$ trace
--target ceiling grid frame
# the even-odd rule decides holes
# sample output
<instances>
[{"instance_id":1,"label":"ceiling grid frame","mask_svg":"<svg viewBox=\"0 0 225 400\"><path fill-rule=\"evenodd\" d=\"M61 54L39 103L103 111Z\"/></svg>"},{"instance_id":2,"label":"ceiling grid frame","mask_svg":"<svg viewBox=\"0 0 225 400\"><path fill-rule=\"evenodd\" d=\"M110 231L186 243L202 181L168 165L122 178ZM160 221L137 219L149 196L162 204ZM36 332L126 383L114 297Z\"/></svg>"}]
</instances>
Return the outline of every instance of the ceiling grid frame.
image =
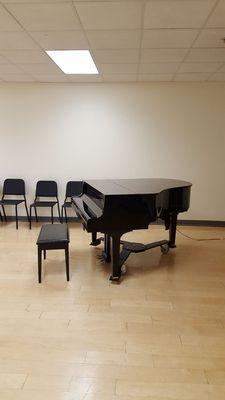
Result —
<instances>
[{"instance_id":1,"label":"ceiling grid frame","mask_svg":"<svg viewBox=\"0 0 225 400\"><path fill-rule=\"evenodd\" d=\"M225 81L225 46L215 47L197 47L195 44L202 32L213 30L225 29L225 22L223 26L208 26L208 22L219 5L225 6L225 0L211 0L212 7L201 27L190 28L184 27L177 28L171 27L168 28L162 27L156 29L166 32L178 29L189 30L196 30L197 34L188 48L180 48L187 51L177 65L175 61L167 61L169 50L179 50L180 47L143 47L143 42L144 32L147 30L151 32L155 28L145 29L146 8L148 4L171 3L175 4L176 0L82 0L63 0L65 1L57 0L1 0L0 5L18 25L23 33L27 36L34 45L33 49L4 49L0 50L2 64L7 64L13 66L18 69L18 74L10 73L0 73L0 79L7 82L10 81L10 75L14 79L17 75L21 75L21 82L24 76L24 81L45 82L68 82L120 82L167 81L176 81L185 76L196 81L199 76L199 81L213 81L215 76L215 81ZM28 53L34 51L40 52L40 57L45 54L46 49L31 33L36 31L26 29L19 18L13 13L13 6L16 5L16 9L20 9L20 5L27 5L25 4L34 5L44 5L48 4L53 10L55 4L70 5L74 11L75 19L78 19L80 27L76 29L63 30L61 31L74 33L79 31L85 39L88 49L91 53L97 67L100 73L98 76L83 76L67 75L63 74L59 68L59 73L32 73L32 65L26 69L27 62L16 62L16 57L11 56L7 59L7 54L23 52ZM117 4L119 11L120 5L124 5L121 9L125 12L125 5L132 4L133 10L138 3L141 7L140 30L136 26L132 30L129 20L125 21L126 29L106 29L110 36L110 31L119 32L140 31L139 43L139 47L128 47L101 49L106 51L97 51L97 49L90 40L88 33L90 29L86 28L76 6L85 4L86 9L97 3L101 9L101 4L110 10L110 5ZM149 51L149 54L156 54L149 63L149 72L141 72L146 69L143 66L143 55L146 50L154 50L161 50L156 53ZM210 60L206 61L188 60L188 58L194 48L196 55L201 55L208 51ZM186 64L191 64L196 65L196 70L200 69L202 63L202 71L196 72L182 72L182 66L185 71ZM50 60L43 63L43 69L44 71L46 65L53 65L52 71L56 68L55 64ZM137 55L137 62L131 57L133 48ZM51 32L54 37L54 32L61 32L58 30L50 29L49 31L45 29L46 32ZM212 63L212 71L207 73L203 71L211 68L208 64ZM185 4L191 3L194 4L194 0L184 0ZM107 60L108 57L109 62L104 64L100 59ZM126 54L129 55L129 61L125 63ZM215 61L210 59L214 54L216 58ZM199 5L204 0L196 0ZM9 31L0 31L3 35ZM161 56L164 52L159 52L165 50L165 57ZM32 62L30 63L34 65L42 63ZM112 63L112 59L115 55L115 62ZM137 19L133 16L133 20L137 23ZM94 31L101 31L101 29L94 29ZM45 69L51 71L50 66ZM175 72L170 72L176 67ZM3 79L5 74L8 79ZM116 13L112 18L116 19ZM134 46L138 46L136 41ZM159 60L161 61L157 61L157 53ZM120 20L124 18L120 16ZM101 59L97 58L101 55ZM210 7L210 0L208 2Z\"/></svg>"}]
</instances>

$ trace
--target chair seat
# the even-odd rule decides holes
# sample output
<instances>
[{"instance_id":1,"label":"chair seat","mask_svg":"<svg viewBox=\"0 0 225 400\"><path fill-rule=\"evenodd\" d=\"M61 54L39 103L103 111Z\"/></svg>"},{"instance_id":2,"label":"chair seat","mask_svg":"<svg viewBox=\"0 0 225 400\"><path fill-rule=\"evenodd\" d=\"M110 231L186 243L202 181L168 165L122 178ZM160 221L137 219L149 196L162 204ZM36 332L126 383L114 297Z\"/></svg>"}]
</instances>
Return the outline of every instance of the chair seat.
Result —
<instances>
[{"instance_id":1,"label":"chair seat","mask_svg":"<svg viewBox=\"0 0 225 400\"><path fill-rule=\"evenodd\" d=\"M69 233L67 224L53 224L55 225L50 224L46 224L42 226L39 236L38 235L37 245L51 243L69 243Z\"/></svg>"},{"instance_id":2,"label":"chair seat","mask_svg":"<svg viewBox=\"0 0 225 400\"><path fill-rule=\"evenodd\" d=\"M37 201L33 203L32 202L31 207L53 207L56 203L57 205L57 201Z\"/></svg>"},{"instance_id":3,"label":"chair seat","mask_svg":"<svg viewBox=\"0 0 225 400\"><path fill-rule=\"evenodd\" d=\"M25 199L3 199L1 200L0 201L0 205L17 205L25 201L23 200Z\"/></svg>"}]
</instances>

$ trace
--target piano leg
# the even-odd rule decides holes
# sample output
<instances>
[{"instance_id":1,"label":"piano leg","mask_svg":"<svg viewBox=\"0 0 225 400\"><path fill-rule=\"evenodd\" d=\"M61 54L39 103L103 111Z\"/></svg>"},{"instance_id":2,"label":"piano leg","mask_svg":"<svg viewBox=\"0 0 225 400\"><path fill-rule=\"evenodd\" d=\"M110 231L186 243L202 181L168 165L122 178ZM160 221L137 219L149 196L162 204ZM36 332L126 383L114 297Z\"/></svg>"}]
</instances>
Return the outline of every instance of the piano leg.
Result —
<instances>
[{"instance_id":1,"label":"piano leg","mask_svg":"<svg viewBox=\"0 0 225 400\"><path fill-rule=\"evenodd\" d=\"M121 235L119 234L112 236L112 275L110 276L110 280L113 281L119 281L121 274L120 252L120 241Z\"/></svg>"},{"instance_id":2,"label":"piano leg","mask_svg":"<svg viewBox=\"0 0 225 400\"><path fill-rule=\"evenodd\" d=\"M170 220L169 237L169 247L172 248L176 247L175 240L176 240L176 236L177 218L178 213L171 213Z\"/></svg>"},{"instance_id":3,"label":"piano leg","mask_svg":"<svg viewBox=\"0 0 225 400\"><path fill-rule=\"evenodd\" d=\"M95 243L97 238L97 233L95 232L93 233L92 234L92 243Z\"/></svg>"},{"instance_id":4,"label":"piano leg","mask_svg":"<svg viewBox=\"0 0 225 400\"><path fill-rule=\"evenodd\" d=\"M96 232L92 232L92 240L90 244L92 246L98 246L101 242L103 240L102 236L101 238L97 238L97 234Z\"/></svg>"},{"instance_id":5,"label":"piano leg","mask_svg":"<svg viewBox=\"0 0 225 400\"><path fill-rule=\"evenodd\" d=\"M111 243L110 236L107 234L105 234L104 237L104 246L103 257L106 263L107 262L111 262Z\"/></svg>"}]
</instances>

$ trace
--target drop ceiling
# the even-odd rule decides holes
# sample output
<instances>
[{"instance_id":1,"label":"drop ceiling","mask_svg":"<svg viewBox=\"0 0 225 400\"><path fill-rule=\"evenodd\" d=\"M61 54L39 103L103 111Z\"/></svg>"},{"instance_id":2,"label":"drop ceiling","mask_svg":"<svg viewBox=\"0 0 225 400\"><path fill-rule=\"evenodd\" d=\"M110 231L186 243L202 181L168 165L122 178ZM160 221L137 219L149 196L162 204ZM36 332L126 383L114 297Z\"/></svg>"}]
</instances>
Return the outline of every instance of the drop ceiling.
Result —
<instances>
[{"instance_id":1,"label":"drop ceiling","mask_svg":"<svg viewBox=\"0 0 225 400\"><path fill-rule=\"evenodd\" d=\"M124 0L119 1L107 0L98 1L23 0L0 0L0 81L5 82L122 82L159 81L225 81L225 44L222 39L225 35L225 0L138 0L134 1ZM65 75L46 54L44 50L74 50L76 49L89 49L99 71L99 75Z\"/></svg>"}]
</instances>

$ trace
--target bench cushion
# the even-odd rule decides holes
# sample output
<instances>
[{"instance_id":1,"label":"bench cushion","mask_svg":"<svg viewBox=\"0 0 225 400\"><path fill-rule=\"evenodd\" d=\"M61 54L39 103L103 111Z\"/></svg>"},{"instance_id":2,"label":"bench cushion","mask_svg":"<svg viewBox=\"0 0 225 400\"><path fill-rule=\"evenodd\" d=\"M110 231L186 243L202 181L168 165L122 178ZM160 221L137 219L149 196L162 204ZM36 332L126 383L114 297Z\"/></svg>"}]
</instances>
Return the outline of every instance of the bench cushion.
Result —
<instances>
[{"instance_id":1,"label":"bench cushion","mask_svg":"<svg viewBox=\"0 0 225 400\"><path fill-rule=\"evenodd\" d=\"M69 243L69 232L67 224L46 224L42 226L40 233L37 240L37 245L41 244L54 243L65 243L65 242Z\"/></svg>"}]
</instances>

